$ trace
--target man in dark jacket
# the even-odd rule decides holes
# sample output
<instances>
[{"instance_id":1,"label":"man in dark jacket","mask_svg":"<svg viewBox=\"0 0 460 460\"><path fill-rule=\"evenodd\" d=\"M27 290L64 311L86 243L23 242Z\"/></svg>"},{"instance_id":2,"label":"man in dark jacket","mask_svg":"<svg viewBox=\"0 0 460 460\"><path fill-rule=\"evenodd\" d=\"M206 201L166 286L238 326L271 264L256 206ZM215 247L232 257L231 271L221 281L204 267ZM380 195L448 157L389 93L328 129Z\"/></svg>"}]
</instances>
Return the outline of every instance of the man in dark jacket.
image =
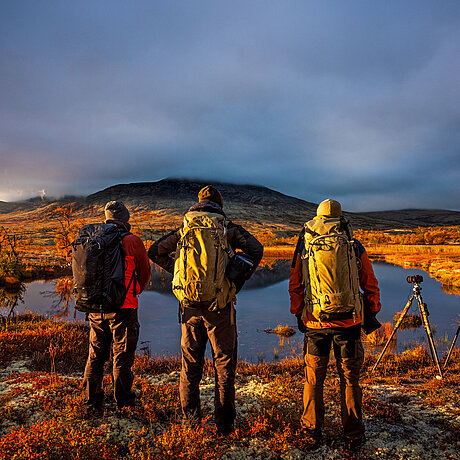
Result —
<instances>
[{"instance_id":1,"label":"man in dark jacket","mask_svg":"<svg viewBox=\"0 0 460 460\"><path fill-rule=\"evenodd\" d=\"M234 307L229 303L223 308L211 311L205 306L182 307L182 316L181 323L182 335L181 342L182 362L180 378L180 397L184 425L194 426L200 423L202 415L200 407L199 386L202 376L207 340L211 343L215 376L215 423L220 434L227 435L234 431L235 407L235 374L237 362L237 330L233 315ZM254 263L250 276L255 270L263 255L263 247L252 235L239 225L229 222L227 226L227 242L233 250L239 249L251 257ZM172 274L174 269L174 256L181 234L176 230L159 239L149 248L148 255L151 260ZM189 211L200 211L214 213L225 216L222 197L219 191L212 186L205 186L198 194L199 202L192 206Z\"/></svg>"},{"instance_id":2,"label":"man in dark jacket","mask_svg":"<svg viewBox=\"0 0 460 460\"><path fill-rule=\"evenodd\" d=\"M361 338L361 317L353 315L339 319L319 321L305 306L305 274L302 268L302 256L305 244L302 232L299 238L292 262L289 282L290 310L297 318L300 331L305 333L305 373L306 379L303 396L304 410L301 423L314 448L319 445L324 417L323 385L325 380L331 347L333 348L340 380L341 400L341 419L347 446L352 449L357 447L365 441L365 428L362 422L362 393L359 384L359 378L364 356ZM373 270L372 265L364 248L358 240L354 239L353 243L358 267L359 286L363 292L364 307L369 323L364 322L364 329L367 333L380 326L374 315L381 309L378 283ZM328 219L336 219L346 225L342 218L341 204L331 199L323 201L318 207L315 220Z\"/></svg>"},{"instance_id":3,"label":"man in dark jacket","mask_svg":"<svg viewBox=\"0 0 460 460\"><path fill-rule=\"evenodd\" d=\"M102 412L104 393L102 387L104 364L109 359L111 347L113 354L113 375L114 394L118 409L134 406L135 396L132 387L134 377L131 370L133 363L139 335L138 310L138 295L144 290L150 277L150 265L145 248L140 238L130 233L129 212L122 202L112 201L105 206L105 222L114 224L127 234L122 238L122 246L125 253L125 283L128 291L123 306L116 313L89 313L88 317L90 324L90 335L89 354L84 375L85 408L88 415L93 413L97 415Z\"/></svg>"}]
</instances>

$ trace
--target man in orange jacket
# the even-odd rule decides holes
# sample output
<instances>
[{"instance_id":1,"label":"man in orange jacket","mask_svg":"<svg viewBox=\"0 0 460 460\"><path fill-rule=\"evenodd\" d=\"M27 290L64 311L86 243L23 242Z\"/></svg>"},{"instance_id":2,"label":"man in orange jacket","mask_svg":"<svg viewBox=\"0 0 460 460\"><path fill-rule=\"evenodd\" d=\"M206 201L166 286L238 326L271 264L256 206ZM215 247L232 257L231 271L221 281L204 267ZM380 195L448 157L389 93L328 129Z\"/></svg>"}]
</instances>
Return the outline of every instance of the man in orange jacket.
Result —
<instances>
[{"instance_id":1,"label":"man in orange jacket","mask_svg":"<svg viewBox=\"0 0 460 460\"><path fill-rule=\"evenodd\" d=\"M131 371L133 363L139 335L138 308L138 295L144 290L150 277L150 265L146 250L140 238L130 233L129 212L122 202L112 201L105 206L105 222L115 224L122 232L126 233L122 240L122 246L124 251L125 271L125 282L127 289L125 301L119 311L110 313L89 313L90 333L89 354L86 365L83 384L85 398L84 402L87 415L101 415L103 410L103 403L104 393L102 387L104 364L109 359L111 347L113 352L113 375L114 394L118 409L134 406L135 396L132 387L134 377Z\"/></svg>"},{"instance_id":2,"label":"man in orange jacket","mask_svg":"<svg viewBox=\"0 0 460 460\"><path fill-rule=\"evenodd\" d=\"M361 338L361 315L354 314L340 319L319 321L305 306L305 284L302 266L302 256L305 246L303 231L299 238L292 262L289 282L290 310L297 318L300 331L305 333L304 359L306 379L303 396L304 408L301 423L311 443L311 448L317 448L322 438L321 430L324 422L324 412L323 389L331 347L333 348L340 380L341 400L341 416L345 439L349 449L355 449L365 442L365 428L362 421L362 393L359 383L359 376L363 361L364 353ZM381 307L378 283L368 256L362 244L354 238L353 245L358 267L359 286L363 292L364 310L374 330L379 326L375 316ZM316 219L336 219L345 226L346 222L342 216L340 202L328 199L318 205Z\"/></svg>"}]
</instances>

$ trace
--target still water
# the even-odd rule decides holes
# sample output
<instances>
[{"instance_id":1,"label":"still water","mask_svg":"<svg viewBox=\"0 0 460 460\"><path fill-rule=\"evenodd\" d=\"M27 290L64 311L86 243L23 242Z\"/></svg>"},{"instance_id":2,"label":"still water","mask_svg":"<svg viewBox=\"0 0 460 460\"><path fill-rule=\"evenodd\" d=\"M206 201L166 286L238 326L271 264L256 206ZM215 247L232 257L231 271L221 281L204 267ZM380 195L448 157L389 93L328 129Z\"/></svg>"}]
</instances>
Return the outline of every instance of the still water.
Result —
<instances>
[{"instance_id":1,"label":"still water","mask_svg":"<svg viewBox=\"0 0 460 460\"><path fill-rule=\"evenodd\" d=\"M279 325L297 326L295 317L290 314L288 288L289 261L276 260L269 266L261 267L239 294L236 307L237 313L239 357L250 362L273 361L302 351L303 335L298 332L289 339L282 339L274 334L263 332ZM381 323L392 322L395 313L402 310L412 293L412 285L405 282L408 275L419 274L423 276L422 290L421 294L430 314L429 318L437 343L438 353L441 359L449 347L458 326L457 322L460 312L460 296L444 293L440 283L421 270L404 268L376 261L373 265L381 291L382 309L378 317ZM139 347L150 350L153 355L178 355L180 351L180 327L178 323L178 303L170 290L169 279L161 271L154 271L148 289L140 297L139 317L141 326ZM36 281L28 284L14 310L16 314L31 311L58 317L64 320L73 321L75 314L72 302L65 308L65 302L59 303L60 297L56 292L56 281ZM397 342L398 351L414 347L416 342L426 343L426 335L423 328L398 331ZM418 305L414 300L409 315L418 313ZM0 314L6 315L11 308L0 306ZM84 320L84 315L76 311L76 320Z\"/></svg>"}]
</instances>

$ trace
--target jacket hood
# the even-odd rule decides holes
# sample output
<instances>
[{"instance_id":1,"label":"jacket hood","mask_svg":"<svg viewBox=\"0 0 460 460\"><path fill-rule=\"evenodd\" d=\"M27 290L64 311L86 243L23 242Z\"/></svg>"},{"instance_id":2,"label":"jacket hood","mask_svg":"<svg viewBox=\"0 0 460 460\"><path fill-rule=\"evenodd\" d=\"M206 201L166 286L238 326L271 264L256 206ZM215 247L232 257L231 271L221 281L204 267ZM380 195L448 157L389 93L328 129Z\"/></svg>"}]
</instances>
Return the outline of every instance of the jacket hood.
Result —
<instances>
[{"instance_id":1,"label":"jacket hood","mask_svg":"<svg viewBox=\"0 0 460 460\"><path fill-rule=\"evenodd\" d=\"M130 232L131 226L129 223L117 220L111 219L104 221L109 224L114 224L119 228L127 232Z\"/></svg>"},{"instance_id":2,"label":"jacket hood","mask_svg":"<svg viewBox=\"0 0 460 460\"><path fill-rule=\"evenodd\" d=\"M188 211L202 211L215 213L220 214L226 217L225 213L224 212L220 206L216 203L211 201L202 201L193 205Z\"/></svg>"}]
</instances>

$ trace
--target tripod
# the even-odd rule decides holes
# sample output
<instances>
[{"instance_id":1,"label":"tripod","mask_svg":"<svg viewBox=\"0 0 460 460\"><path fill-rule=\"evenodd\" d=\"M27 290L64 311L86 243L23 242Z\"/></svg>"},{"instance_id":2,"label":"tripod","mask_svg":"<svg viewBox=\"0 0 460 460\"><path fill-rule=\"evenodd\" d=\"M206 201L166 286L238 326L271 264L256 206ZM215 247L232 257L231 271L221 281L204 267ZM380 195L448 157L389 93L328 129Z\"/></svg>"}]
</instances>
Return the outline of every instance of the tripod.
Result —
<instances>
[{"instance_id":1,"label":"tripod","mask_svg":"<svg viewBox=\"0 0 460 460\"><path fill-rule=\"evenodd\" d=\"M413 293L406 305L390 337L385 345L374 366L371 371L372 374L383 357L386 351L409 309L415 297L416 301L417 300L421 318L427 336L428 342L430 348L431 356L438 370L438 374L437 378L443 378L442 371L437 354L435 344L428 319L428 311L427 306L423 301L421 295L421 288L420 284L424 279L420 276L416 275L412 277L407 277L407 281L413 284Z\"/></svg>"},{"instance_id":2,"label":"tripod","mask_svg":"<svg viewBox=\"0 0 460 460\"><path fill-rule=\"evenodd\" d=\"M457 339L460 332L460 324L459 327L458 327L455 335L450 348L448 354L444 363L443 369L445 369L447 365L453 350Z\"/></svg>"}]
</instances>

